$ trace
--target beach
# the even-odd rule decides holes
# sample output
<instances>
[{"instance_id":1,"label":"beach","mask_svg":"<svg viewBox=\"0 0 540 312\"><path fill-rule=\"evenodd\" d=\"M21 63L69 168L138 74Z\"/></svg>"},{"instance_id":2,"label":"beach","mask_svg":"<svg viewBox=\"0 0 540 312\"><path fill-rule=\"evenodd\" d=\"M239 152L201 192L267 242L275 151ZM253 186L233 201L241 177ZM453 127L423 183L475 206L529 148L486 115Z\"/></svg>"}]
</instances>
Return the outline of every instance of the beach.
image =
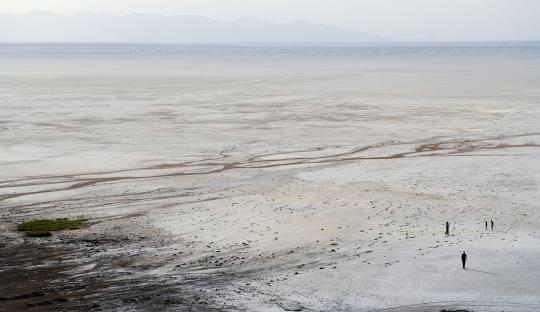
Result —
<instances>
[{"instance_id":1,"label":"beach","mask_svg":"<svg viewBox=\"0 0 540 312\"><path fill-rule=\"evenodd\" d=\"M143 47L47 47L0 47L0 225L2 262L0 266L0 310L55 311L61 310L176 311L450 311L536 311L540 309L540 129L540 48L477 48L473 47L354 49L299 50L189 48L181 51ZM33 218L88 218L87 228L56 232L51 238L29 238L15 230L18 224ZM461 252L468 253L467 270L461 269ZM450 223L450 235L444 235L446 221ZM494 228L484 228L493 219Z\"/></svg>"}]
</instances>

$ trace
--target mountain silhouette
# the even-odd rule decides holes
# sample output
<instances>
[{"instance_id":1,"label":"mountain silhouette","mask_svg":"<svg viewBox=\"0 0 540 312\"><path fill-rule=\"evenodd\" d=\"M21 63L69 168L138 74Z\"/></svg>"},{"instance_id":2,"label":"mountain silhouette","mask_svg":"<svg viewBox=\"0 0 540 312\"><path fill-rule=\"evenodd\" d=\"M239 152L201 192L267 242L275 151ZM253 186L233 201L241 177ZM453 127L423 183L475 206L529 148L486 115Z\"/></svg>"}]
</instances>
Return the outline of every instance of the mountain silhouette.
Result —
<instances>
[{"instance_id":1,"label":"mountain silhouette","mask_svg":"<svg viewBox=\"0 0 540 312\"><path fill-rule=\"evenodd\" d=\"M161 15L133 14L121 16L87 13L81 13L73 15L62 15L46 12L35 11L27 14L15 15L0 14L0 41L5 42L145 42L153 43L192 42L327 42L375 42L386 41L385 38L356 31L298 21L289 23L277 23L256 19L240 19L229 21L219 21L200 16L188 15Z\"/></svg>"}]
</instances>

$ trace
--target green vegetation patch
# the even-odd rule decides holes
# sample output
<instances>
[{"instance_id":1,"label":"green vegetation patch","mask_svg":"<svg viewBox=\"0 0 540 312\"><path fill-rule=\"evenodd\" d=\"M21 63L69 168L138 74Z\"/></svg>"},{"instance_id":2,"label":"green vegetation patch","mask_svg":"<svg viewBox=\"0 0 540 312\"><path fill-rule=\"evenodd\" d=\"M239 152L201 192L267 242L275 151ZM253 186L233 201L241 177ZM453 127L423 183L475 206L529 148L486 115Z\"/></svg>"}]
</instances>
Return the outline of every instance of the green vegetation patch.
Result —
<instances>
[{"instance_id":1,"label":"green vegetation patch","mask_svg":"<svg viewBox=\"0 0 540 312\"><path fill-rule=\"evenodd\" d=\"M17 226L17 230L26 232L26 235L33 237L41 237L52 236L51 231L58 231L68 229L79 229L85 226L87 219L80 218L76 219L71 219L64 218L60 219L43 219L33 220L22 223Z\"/></svg>"}]
</instances>

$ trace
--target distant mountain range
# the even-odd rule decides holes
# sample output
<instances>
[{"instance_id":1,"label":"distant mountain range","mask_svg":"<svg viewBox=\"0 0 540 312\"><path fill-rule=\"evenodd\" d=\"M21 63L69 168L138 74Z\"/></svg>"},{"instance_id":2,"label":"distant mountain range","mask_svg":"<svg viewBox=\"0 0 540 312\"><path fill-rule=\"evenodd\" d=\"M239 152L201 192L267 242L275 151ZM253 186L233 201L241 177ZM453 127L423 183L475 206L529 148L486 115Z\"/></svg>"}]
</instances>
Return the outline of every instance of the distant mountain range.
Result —
<instances>
[{"instance_id":1,"label":"distant mountain range","mask_svg":"<svg viewBox=\"0 0 540 312\"><path fill-rule=\"evenodd\" d=\"M375 42L388 41L388 39L356 31L298 21L290 23L277 23L254 19L240 19L226 22L214 20L200 16L186 15L158 15L132 14L118 17L107 15L88 13L81 13L74 15L60 15L47 12L33 12L28 14L16 15L0 15L0 42L153 42L157 43L188 42L220 43L231 42Z\"/></svg>"}]
</instances>

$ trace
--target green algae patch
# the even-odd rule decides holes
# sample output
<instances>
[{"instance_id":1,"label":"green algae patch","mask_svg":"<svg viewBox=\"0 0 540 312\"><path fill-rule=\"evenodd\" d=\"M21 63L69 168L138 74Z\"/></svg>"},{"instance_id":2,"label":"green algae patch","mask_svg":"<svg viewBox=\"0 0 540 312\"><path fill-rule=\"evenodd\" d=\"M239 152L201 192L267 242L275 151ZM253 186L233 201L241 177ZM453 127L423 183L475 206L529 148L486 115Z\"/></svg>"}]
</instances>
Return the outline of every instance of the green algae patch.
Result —
<instances>
[{"instance_id":1,"label":"green algae patch","mask_svg":"<svg viewBox=\"0 0 540 312\"><path fill-rule=\"evenodd\" d=\"M25 232L27 236L34 237L42 237L51 236L53 231L57 231L71 229L79 229L86 226L87 219L80 218L76 219L71 219L64 218L60 219L43 219L33 220L22 223L17 226L17 230Z\"/></svg>"}]
</instances>

